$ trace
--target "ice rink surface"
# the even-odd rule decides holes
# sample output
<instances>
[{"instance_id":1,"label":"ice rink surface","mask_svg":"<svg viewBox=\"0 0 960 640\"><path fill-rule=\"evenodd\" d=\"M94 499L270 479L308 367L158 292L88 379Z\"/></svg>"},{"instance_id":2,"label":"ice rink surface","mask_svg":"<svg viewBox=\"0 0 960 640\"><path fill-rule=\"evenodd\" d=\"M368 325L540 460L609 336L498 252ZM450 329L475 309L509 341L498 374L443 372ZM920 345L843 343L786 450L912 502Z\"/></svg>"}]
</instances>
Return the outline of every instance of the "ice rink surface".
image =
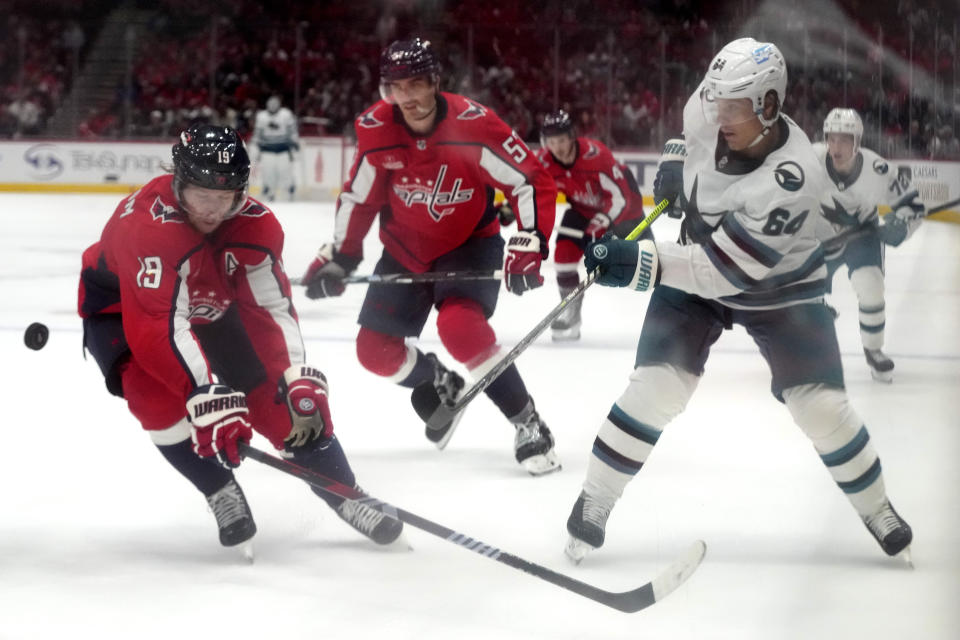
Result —
<instances>
[{"instance_id":1,"label":"ice rink surface","mask_svg":"<svg viewBox=\"0 0 960 640\"><path fill-rule=\"evenodd\" d=\"M366 288L352 284L343 298L313 302L294 292L310 361L330 378L334 425L362 485L375 496L492 545L604 589L627 590L648 581L697 538L707 541L707 558L685 586L650 609L627 616L407 526L405 545L379 549L347 527L299 481L249 460L237 471L258 523L255 564L245 564L236 550L219 547L214 520L200 494L167 465L120 401L107 393L95 362L82 358L75 296L81 251L96 239L120 196L4 195L0 197L5 232L0 237L0 382L5 406L0 466L0 639L92 637L113 638L534 639L920 639L960 638L960 337L960 226L928 221L908 243L887 253L887 352L896 363L895 382L887 386L871 380L859 343L856 301L843 270L836 278L832 303L841 311L837 326L849 394L880 455L891 500L914 528L913 571L882 553L786 411L770 394L767 367L749 337L739 328L724 335L714 349L704 377L686 412L668 428L653 455L610 516L606 545L574 568L563 557L566 519L584 477L590 447L602 419L626 384L648 295L594 287L586 292L582 341L555 345L546 334L520 357L517 364L556 440L563 471L543 478L529 478L513 460L511 427L484 396L472 403L448 448L440 453L425 439L406 392L363 370L354 356L355 317ZM332 205L297 203L275 206L288 235L284 260L289 274L299 276L320 244L332 236ZM508 350L558 302L551 265L546 266L547 286L519 299L503 290L493 325ZM41 352L25 349L22 331L35 320L51 327L50 342ZM369 273L380 250L373 232L359 273ZM431 319L419 345L442 353ZM675 238L676 221L663 219L654 226L659 238Z\"/></svg>"}]
</instances>

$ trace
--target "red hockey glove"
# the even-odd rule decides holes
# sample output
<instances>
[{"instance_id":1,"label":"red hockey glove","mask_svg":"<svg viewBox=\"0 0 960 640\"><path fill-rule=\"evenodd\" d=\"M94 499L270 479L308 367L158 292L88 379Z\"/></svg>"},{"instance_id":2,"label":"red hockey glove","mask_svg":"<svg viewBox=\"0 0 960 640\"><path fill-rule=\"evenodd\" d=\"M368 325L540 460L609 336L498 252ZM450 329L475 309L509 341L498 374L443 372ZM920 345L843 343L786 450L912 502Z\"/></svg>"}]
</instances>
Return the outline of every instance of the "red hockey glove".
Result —
<instances>
[{"instance_id":1,"label":"red hockey glove","mask_svg":"<svg viewBox=\"0 0 960 640\"><path fill-rule=\"evenodd\" d=\"M212 384L199 387L190 394L186 402L188 417L191 423L191 434L194 452L205 458L215 458L224 467L229 469L240 466L241 458L238 451L238 441L249 442L252 437L252 428L245 418L248 414L245 394L224 385Z\"/></svg>"},{"instance_id":2,"label":"red hockey glove","mask_svg":"<svg viewBox=\"0 0 960 640\"><path fill-rule=\"evenodd\" d=\"M598 211L589 222L584 232L584 239L590 242L595 242L601 239L608 229L610 225L611 221L610 217L604 213Z\"/></svg>"},{"instance_id":3,"label":"red hockey glove","mask_svg":"<svg viewBox=\"0 0 960 640\"><path fill-rule=\"evenodd\" d=\"M292 426L289 434L285 441L287 447L300 447L319 439L327 440L333 436L333 426L328 401L328 388L325 376L318 370L307 365L293 365L285 371L279 383L278 398L286 403L291 417Z\"/></svg>"},{"instance_id":4,"label":"red hockey glove","mask_svg":"<svg viewBox=\"0 0 960 640\"><path fill-rule=\"evenodd\" d=\"M359 260L347 259L336 252L332 244L323 244L302 278L302 284L307 287L306 296L311 299L340 296L344 293L345 287L343 280L356 266Z\"/></svg>"},{"instance_id":5,"label":"red hockey glove","mask_svg":"<svg viewBox=\"0 0 960 640\"><path fill-rule=\"evenodd\" d=\"M521 295L527 291L541 286L544 280L540 273L540 267L543 256L541 252L541 236L539 232L519 231L509 240L504 268L504 280L507 290L517 295Z\"/></svg>"}]
</instances>

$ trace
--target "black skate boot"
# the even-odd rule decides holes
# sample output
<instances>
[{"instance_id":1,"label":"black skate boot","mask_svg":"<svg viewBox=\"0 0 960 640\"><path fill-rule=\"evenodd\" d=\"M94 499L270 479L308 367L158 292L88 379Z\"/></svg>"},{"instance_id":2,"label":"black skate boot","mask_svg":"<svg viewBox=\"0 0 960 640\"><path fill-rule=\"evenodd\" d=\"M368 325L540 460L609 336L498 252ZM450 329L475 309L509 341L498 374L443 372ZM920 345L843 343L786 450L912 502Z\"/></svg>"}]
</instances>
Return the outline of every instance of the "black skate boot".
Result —
<instances>
[{"instance_id":1,"label":"black skate boot","mask_svg":"<svg viewBox=\"0 0 960 640\"><path fill-rule=\"evenodd\" d=\"M887 555L894 556L906 551L905 558L909 562L909 546L912 541L912 529L899 515L887 500L882 507L874 514L862 518L865 525Z\"/></svg>"},{"instance_id":2,"label":"black skate boot","mask_svg":"<svg viewBox=\"0 0 960 640\"><path fill-rule=\"evenodd\" d=\"M559 316L550 325L553 341L574 341L580 339L581 315L581 309L583 300L583 296L581 295L567 305ZM561 299L565 298L570 291L565 292L561 291Z\"/></svg>"},{"instance_id":3,"label":"black skate boot","mask_svg":"<svg viewBox=\"0 0 960 640\"><path fill-rule=\"evenodd\" d=\"M231 479L226 485L215 493L206 497L208 503L215 516L219 529L219 539L223 546L235 546L250 540L257 531L249 506L242 490L235 480Z\"/></svg>"},{"instance_id":4,"label":"black skate boot","mask_svg":"<svg viewBox=\"0 0 960 640\"><path fill-rule=\"evenodd\" d=\"M872 375L875 380L887 383L891 383L893 379L893 375L894 363L879 349L870 349L864 348L864 353Z\"/></svg>"},{"instance_id":5,"label":"black skate boot","mask_svg":"<svg viewBox=\"0 0 960 640\"><path fill-rule=\"evenodd\" d=\"M605 526L612 507L595 499L584 491L582 491L573 508L567 522L567 530L570 536L564 553L575 563L579 564L586 555L591 551L602 546L605 539Z\"/></svg>"},{"instance_id":6,"label":"black skate boot","mask_svg":"<svg viewBox=\"0 0 960 640\"><path fill-rule=\"evenodd\" d=\"M536 410L531 398L524 410L511 420L516 429L515 438L515 458L532 475L537 476L560 470L562 466L554 449L554 439L550 431L540 417Z\"/></svg>"},{"instance_id":7,"label":"black skate boot","mask_svg":"<svg viewBox=\"0 0 960 640\"><path fill-rule=\"evenodd\" d=\"M411 397L411 401L415 410L425 423L442 403L448 407L453 407L462 395L465 389L465 383L462 377L455 372L447 369L434 354L430 353L425 355L434 367L435 377L432 382L425 382L414 388ZM462 411L454 415L448 423L436 429L426 428L425 435L431 441L441 450L447 445L462 415Z\"/></svg>"},{"instance_id":8,"label":"black skate boot","mask_svg":"<svg viewBox=\"0 0 960 640\"><path fill-rule=\"evenodd\" d=\"M368 496L356 500L350 499L344 500L335 510L338 516L356 530L370 539L377 544L386 545L395 541L402 533L403 525L401 521L391 518L365 504L365 501L374 500ZM363 492L358 485L357 490Z\"/></svg>"}]
</instances>

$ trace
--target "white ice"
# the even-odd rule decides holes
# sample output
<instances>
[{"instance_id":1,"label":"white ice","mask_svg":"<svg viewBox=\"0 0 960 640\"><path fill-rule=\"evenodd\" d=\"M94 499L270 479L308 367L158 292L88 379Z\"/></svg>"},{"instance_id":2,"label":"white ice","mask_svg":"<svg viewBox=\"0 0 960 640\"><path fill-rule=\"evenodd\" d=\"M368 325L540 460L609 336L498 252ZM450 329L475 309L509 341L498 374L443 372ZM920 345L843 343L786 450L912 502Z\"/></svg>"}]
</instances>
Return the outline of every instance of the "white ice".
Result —
<instances>
[{"instance_id":1,"label":"white ice","mask_svg":"<svg viewBox=\"0 0 960 640\"><path fill-rule=\"evenodd\" d=\"M80 252L96 239L119 196L0 195L4 232L0 238L0 380L4 409L0 455L0 638L176 638L605 639L960 638L960 471L960 344L956 329L960 315L960 226L928 221L908 243L887 253L887 351L896 363L895 382L888 386L872 381L860 349L856 302L844 271L837 275L834 299L848 391L880 454L891 499L915 530L914 571L881 552L782 405L770 395L767 366L745 332L726 332L714 349L701 384L687 411L671 426L610 517L606 545L575 568L563 556L566 519L584 477L589 451L600 422L625 385L648 296L593 286L586 295L582 341L557 345L544 335L517 362L541 413L556 435L564 471L541 479L527 476L512 458L512 429L485 397L473 403L446 451L439 452L425 438L404 391L363 370L354 356L355 319L365 288L354 284L340 300L312 301L295 292L310 360L331 379L335 425L362 486L386 501L524 558L606 589L627 590L646 582L698 538L709 545L704 563L684 587L650 609L633 615L621 614L408 526L406 547L379 549L348 528L299 481L250 460L237 472L258 521L255 564L246 565L237 550L219 547L213 518L200 494L166 464L120 400L108 395L94 361L82 358L76 296ZM287 232L286 267L299 276L317 247L333 233L331 205L298 203L275 206ZM559 301L549 266L546 287L519 298L503 291L493 325L508 350ZM37 352L24 348L22 331L35 320L51 327L49 345ZM369 272L380 252L373 232L359 273ZM431 319L419 345L442 353ZM676 236L676 221L663 219L654 227L662 239Z\"/></svg>"}]
</instances>

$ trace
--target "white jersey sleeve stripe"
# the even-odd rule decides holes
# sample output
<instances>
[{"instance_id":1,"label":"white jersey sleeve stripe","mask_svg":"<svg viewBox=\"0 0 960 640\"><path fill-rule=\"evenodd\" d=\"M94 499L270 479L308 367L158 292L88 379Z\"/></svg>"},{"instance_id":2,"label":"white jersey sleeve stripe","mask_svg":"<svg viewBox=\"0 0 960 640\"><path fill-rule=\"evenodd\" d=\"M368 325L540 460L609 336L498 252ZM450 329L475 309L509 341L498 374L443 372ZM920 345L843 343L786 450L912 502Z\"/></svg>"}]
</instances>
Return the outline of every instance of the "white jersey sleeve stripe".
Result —
<instances>
[{"instance_id":1,"label":"white jersey sleeve stripe","mask_svg":"<svg viewBox=\"0 0 960 640\"><path fill-rule=\"evenodd\" d=\"M268 254L261 263L256 265L247 265L245 269L248 283L254 299L258 305L267 311L282 333L287 352L291 363L296 364L305 362L305 350L301 334L297 322L292 313L292 303L283 293L280 283L273 271L274 259Z\"/></svg>"},{"instance_id":2,"label":"white jersey sleeve stripe","mask_svg":"<svg viewBox=\"0 0 960 640\"><path fill-rule=\"evenodd\" d=\"M179 267L179 280L177 284L173 307L170 312L171 335L171 347L189 377L194 387L210 383L212 379L212 374L205 356L195 336L191 330L189 315L190 298L189 289L186 285L190 269L189 260L185 260Z\"/></svg>"},{"instance_id":3,"label":"white jersey sleeve stripe","mask_svg":"<svg viewBox=\"0 0 960 640\"><path fill-rule=\"evenodd\" d=\"M484 147L481 152L480 165L494 180L502 184L513 186L512 195L516 197L518 207L515 213L523 229L531 230L537 227L535 191L533 185L528 182L526 176L489 149Z\"/></svg>"},{"instance_id":4,"label":"white jersey sleeve stripe","mask_svg":"<svg viewBox=\"0 0 960 640\"><path fill-rule=\"evenodd\" d=\"M606 213L612 222L617 220L625 208L626 200L622 191L617 183L608 176L601 172L599 175L599 180L602 188L611 194L611 204L609 209Z\"/></svg>"},{"instance_id":5,"label":"white jersey sleeve stripe","mask_svg":"<svg viewBox=\"0 0 960 640\"><path fill-rule=\"evenodd\" d=\"M340 200L335 221L334 238L335 247L340 250L345 239L350 223L353 211L356 205L366 202L376 181L376 169L364 156L361 160L354 177L350 184L349 188L340 195Z\"/></svg>"}]
</instances>

